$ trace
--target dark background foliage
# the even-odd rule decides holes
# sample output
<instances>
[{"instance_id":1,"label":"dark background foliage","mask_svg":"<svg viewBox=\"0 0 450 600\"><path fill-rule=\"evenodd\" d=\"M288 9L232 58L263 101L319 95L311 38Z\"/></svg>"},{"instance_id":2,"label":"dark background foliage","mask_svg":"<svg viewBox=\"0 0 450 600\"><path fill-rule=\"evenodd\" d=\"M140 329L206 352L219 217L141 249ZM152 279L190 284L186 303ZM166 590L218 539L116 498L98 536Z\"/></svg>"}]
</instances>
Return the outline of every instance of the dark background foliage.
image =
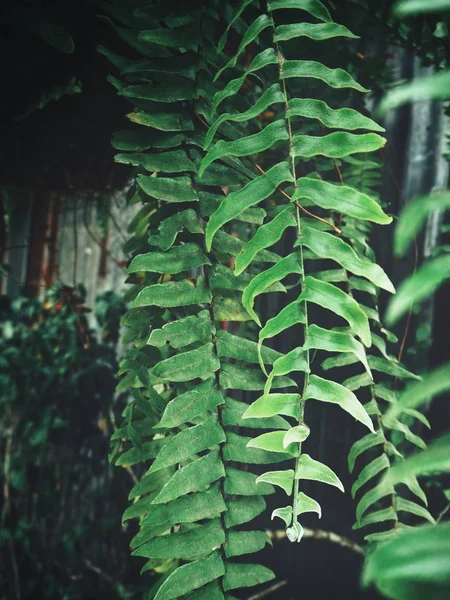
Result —
<instances>
[{"instance_id":1,"label":"dark background foliage","mask_svg":"<svg viewBox=\"0 0 450 600\"><path fill-rule=\"evenodd\" d=\"M8 60L4 60L3 87L6 92L3 96L0 111L2 139L1 155L2 169L2 182L25 187L39 187L65 190L72 187L78 189L100 189L120 185L125 176L123 170L115 169L112 162L113 152L109 142L112 131L119 127L127 108L127 103L115 97L107 80L108 64L96 50L98 45L117 46L117 37L113 30L98 18L102 8L89 0L61 2L47 0L23 4L41 16L65 28L73 40L76 49L70 53L61 52L38 36L24 29L24 15L8 22L9 11L19 3L13 1L3 4L3 17L1 21L1 52ZM55 87L67 85L71 78L82 82L82 94L66 95L60 100L51 102L44 109L26 113ZM30 14L30 20L36 19Z\"/></svg>"},{"instance_id":2,"label":"dark background foliage","mask_svg":"<svg viewBox=\"0 0 450 600\"><path fill-rule=\"evenodd\" d=\"M0 300L0 459L1 465L0 598L40 599L141 598L149 581L139 575L140 561L129 557L128 543L134 533L132 524L121 529L121 517L135 473L108 466L109 438L125 401L116 391L117 349L122 302L113 292L100 296L92 307L95 318L86 319L83 288L56 285L41 300L28 295ZM71 53L61 52L28 29L24 13L12 13L18 2L3 3L0 30L3 93L0 107L1 233L6 231L9 188L31 190L38 194L58 190L64 195L85 190L107 191L121 188L126 183L127 169L114 164L110 143L111 133L122 126L128 107L115 93L107 79L109 64L96 49L99 44L121 52L115 32L101 19L102 5L86 0L20 2L33 14L63 26L72 37L76 48ZM414 54L428 65L439 65L448 56L448 42L435 35L437 19L425 18L401 26L389 19L391 1L345 2L328 2L338 12L340 21L364 37L344 59L353 63L362 84L373 89L375 101L393 81L414 76ZM275 542L275 550L266 550L263 562L274 568L280 579L289 579L289 585L272 596L282 598L376 598L375 593L359 590L359 575L362 559L358 554L325 541L307 540L294 546L285 541ZM442 133L437 107L431 110L428 123L427 148L415 148L411 141L416 123L411 106L398 111L389 128L389 144L383 156L384 166L382 196L392 214L397 214L412 187L415 193L428 192L437 180L436 141ZM413 371L444 363L450 356L448 339L450 286L446 284L422 314L412 316L404 357ZM345 458L354 438L351 424L336 411L315 406L309 417L315 456L343 476L344 486L350 487ZM314 493L326 514L319 526L361 542L360 534L351 531L355 507L349 495L332 494L318 486ZM393 264L391 233L375 233L373 244L382 265L397 284L415 263L412 255L401 263ZM435 403L429 412L434 437L445 431L449 420L448 404ZM436 516L444 506L440 482L430 483L430 511ZM414 174L407 165L422 152L425 156ZM397 56L397 73L388 67L394 48ZM305 527L318 527L315 517L305 519ZM76 82L81 81L81 93L73 93ZM397 332L401 340L406 325L402 323ZM420 259L424 240L418 241ZM0 241L3 256L6 235ZM257 525L267 523L265 514ZM444 234L439 243L449 243Z\"/></svg>"}]
</instances>

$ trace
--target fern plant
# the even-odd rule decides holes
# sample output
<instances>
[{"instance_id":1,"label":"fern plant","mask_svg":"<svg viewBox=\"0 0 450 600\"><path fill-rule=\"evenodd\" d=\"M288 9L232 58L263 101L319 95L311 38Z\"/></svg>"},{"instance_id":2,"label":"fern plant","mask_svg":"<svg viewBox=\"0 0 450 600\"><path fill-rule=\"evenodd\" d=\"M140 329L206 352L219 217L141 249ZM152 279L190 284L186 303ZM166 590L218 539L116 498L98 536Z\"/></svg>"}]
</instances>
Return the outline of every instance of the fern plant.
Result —
<instances>
[{"instance_id":1,"label":"fern plant","mask_svg":"<svg viewBox=\"0 0 450 600\"><path fill-rule=\"evenodd\" d=\"M110 16L105 19L140 58L124 58L104 48L99 49L121 72L110 80L120 95L133 103L133 110L127 116L133 127L115 134L116 161L136 167L136 181L129 194L129 202L142 205L130 225L126 250L131 255L125 341L130 347L121 364L121 390L130 388L133 397L112 440L111 459L118 465L138 469L142 475L130 493L131 504L123 519L137 518L141 527L131 543L135 555L148 559L143 568L161 575L149 596L158 600L179 598L232 599L231 590L263 583L275 576L268 568L238 558L261 550L270 541L265 533L252 529L251 521L265 509L264 496L282 488L290 500L272 514L285 522L288 539L299 542L302 536L301 514L322 511L317 501L304 493L303 480L318 481L344 490L336 473L304 451L309 433L305 408L307 399L337 404L380 439L380 411L373 400L364 406L354 392L366 386L375 392L373 372L410 376L387 355L376 309L378 290L395 291L371 252L367 237L370 223L386 225L392 221L370 189L377 180L370 153L384 146L383 129L355 106L354 95L366 91L348 71L315 61L288 59L294 47L306 41L316 49L332 44L346 44L357 36L333 21L327 7L317 0L242 0L235 6L226 2L133 2L132 10L118 0L99 3ZM357 362L365 373L343 383L323 377L311 356L325 351L324 369ZM285 331L303 341L284 355L270 347L271 340ZM283 293L292 298L281 311L271 311L273 294ZM288 241L289 253L278 254L276 243ZM372 344L382 356L366 356ZM358 297L368 293L372 307ZM383 440L383 457L389 450L389 441ZM217 31L224 31L217 45Z\"/></svg>"}]
</instances>

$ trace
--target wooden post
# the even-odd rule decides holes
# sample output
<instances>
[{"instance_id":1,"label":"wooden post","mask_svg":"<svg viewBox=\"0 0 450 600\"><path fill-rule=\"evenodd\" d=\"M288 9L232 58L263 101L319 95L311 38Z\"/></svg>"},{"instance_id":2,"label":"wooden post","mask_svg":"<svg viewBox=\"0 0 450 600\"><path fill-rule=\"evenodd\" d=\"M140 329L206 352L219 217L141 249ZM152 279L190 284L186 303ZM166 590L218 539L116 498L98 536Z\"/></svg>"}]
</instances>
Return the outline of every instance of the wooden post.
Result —
<instances>
[{"instance_id":1,"label":"wooden post","mask_svg":"<svg viewBox=\"0 0 450 600\"><path fill-rule=\"evenodd\" d=\"M48 224L47 253L46 262L44 273L45 286L48 287L52 284L58 268L57 261L57 250L61 205L61 198L54 193L50 195L50 206Z\"/></svg>"},{"instance_id":2,"label":"wooden post","mask_svg":"<svg viewBox=\"0 0 450 600\"><path fill-rule=\"evenodd\" d=\"M32 297L36 297L40 294L43 271L43 265L44 253L47 237L48 221L48 217L50 202L50 192L37 191L35 195L33 203L30 230L29 243L28 262L25 283L25 292Z\"/></svg>"}]
</instances>

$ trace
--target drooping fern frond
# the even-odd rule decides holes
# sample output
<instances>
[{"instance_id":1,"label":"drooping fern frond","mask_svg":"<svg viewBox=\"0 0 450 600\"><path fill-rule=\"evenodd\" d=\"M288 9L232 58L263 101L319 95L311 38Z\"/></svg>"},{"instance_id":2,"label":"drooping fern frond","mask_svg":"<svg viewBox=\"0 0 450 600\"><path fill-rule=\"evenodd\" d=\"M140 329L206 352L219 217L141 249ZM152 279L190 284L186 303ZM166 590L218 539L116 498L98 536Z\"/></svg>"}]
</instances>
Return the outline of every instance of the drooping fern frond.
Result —
<instances>
[{"instance_id":1,"label":"drooping fern frond","mask_svg":"<svg viewBox=\"0 0 450 600\"><path fill-rule=\"evenodd\" d=\"M290 429L267 432L251 440L248 446L282 454L287 451L294 456L292 468L265 473L257 480L281 487L292 499L291 504L273 513L285 521L289 540L300 541L303 530L297 518L304 512L322 512L317 502L303 493L300 482L304 479L320 481L343 489L340 480L331 469L303 452L303 445L309 434L305 419L305 402L313 399L337 404L373 432L373 421L350 388L312 373L310 351L344 352L362 362L370 382L372 378L364 347L371 347L370 318L348 290L315 274L314 261L319 258L337 262L343 270L391 292L394 287L377 263L358 255L333 223L330 212L357 220L386 224L392 222L375 199L357 188L324 179L336 161L382 148L386 141L377 133L383 128L356 110L342 107L349 93L366 91L348 72L311 60L290 60L285 57L283 46L292 40L322 42L341 38L352 39L354 34L334 22L323 4L315 0L272 0L260 11L258 2L240 2L234 21L243 20L246 25L237 51L215 76L221 81L230 77L212 101L212 117L222 110L213 122L206 140L208 150L199 172L206 172L216 161L234 157L247 168L255 167L260 175L238 190L229 193L209 219L206 230L206 247L211 248L219 230L243 211L270 201L272 208L268 217L236 257L235 275L252 271L253 263L260 253L275 244L291 226L297 233L292 252L264 271L255 274L243 293L243 304L252 318L260 327L259 344L300 324L303 330L303 343L275 361L269 371L260 351L260 364L267 377L264 393L246 411L244 418L261 419L281 415L290 419ZM262 292L287 278L297 278L298 297L263 324L255 303ZM325 329L309 319L310 307L317 305L348 323L348 331L341 331L339 326ZM304 381L294 393L275 392L273 384L275 378L301 372ZM238 94L244 85L253 85L256 97L253 109L239 110ZM231 139L224 138L224 125L231 122L247 125L246 131ZM251 121L258 112L270 110L274 116L263 128L252 127ZM340 95L340 108L332 108L320 97L330 89ZM239 59L251 43L253 59L240 68ZM309 21L285 23L299 16ZM310 87L307 98L298 93ZM221 139L211 145L214 134ZM369 133L354 133L362 129Z\"/></svg>"},{"instance_id":2,"label":"drooping fern frond","mask_svg":"<svg viewBox=\"0 0 450 600\"><path fill-rule=\"evenodd\" d=\"M380 486L380 476L403 460L403 447L406 443L423 449L426 443L409 428L413 421L429 426L427 419L419 412L415 410L401 411L395 419L388 419L386 415L390 407L397 404L397 392L400 382L413 380L419 378L402 366L386 349L393 335L381 327L378 313L376 293L371 294L367 287L361 288L354 279L349 283L353 294L358 295L363 291L367 295L372 295L373 305L368 312L371 326L373 344L368 354L367 361L373 375L371 380L366 374L350 377L344 382L345 386L361 395L365 394L367 402L363 405L373 419L375 432L367 434L355 442L349 452L349 468L352 473L363 455L369 456L369 460L356 478L351 491L353 497L359 496L356 512L356 529L373 525L381 526L382 530L366 535L366 541L376 542L389 539L408 525L403 525L400 513L409 513L434 522L433 518L426 508L427 500L423 490L413 475L406 476L401 482L400 488ZM326 369L347 366L355 362L349 355L341 354L324 362L322 367ZM420 503L409 498L410 495L417 497Z\"/></svg>"},{"instance_id":3,"label":"drooping fern frond","mask_svg":"<svg viewBox=\"0 0 450 600\"><path fill-rule=\"evenodd\" d=\"M372 283L344 270L322 272L321 277L345 284L349 293L355 298L369 319L373 345L367 352L367 365L372 377L368 376L368 372L351 377L344 381L344 385L365 399L364 407L373 420L375 433L369 433L354 443L349 453L349 469L353 473L362 456L368 456L370 460L360 472L353 485L351 492L353 497L358 496L355 529L376 525L380 531L366 535L366 541L376 542L388 539L408 526L402 523L401 513L410 513L433 522L433 518L426 508L427 498L414 475L405 477L400 488L381 486L380 479L387 471L403 460L402 447L403 441L423 449L425 445L424 441L410 429L412 421L420 422L429 428L428 420L417 410L399 411L395 419L388 419L386 415L390 407L397 406L397 392L401 382L420 379L402 366L388 351L390 343L397 341L394 335L382 326L378 305L379 289ZM373 175L382 167L379 161L363 157L355 161L347 162L341 165L340 176L343 182L358 178L372 197L376 197L379 178ZM343 234L347 236L354 251L362 260L374 257L369 244L371 224L359 222L353 218L345 217L341 225ZM358 357L348 353L341 353L325 360L321 365L326 371L358 364ZM419 499L420 503L409 499L408 495ZM364 177L367 172L371 173L369 177Z\"/></svg>"},{"instance_id":4,"label":"drooping fern frond","mask_svg":"<svg viewBox=\"0 0 450 600\"><path fill-rule=\"evenodd\" d=\"M130 10L120 3L102 4L110 13L119 36L146 57L135 62L102 50L121 71L121 79L111 78L120 95L133 103L133 111L126 116L134 127L115 134L112 144L121 152L115 160L137 167L136 183L130 192L130 202L143 204L128 228L132 236L125 248L133 257L127 269L133 286L127 297L131 308L124 317L125 341L131 346L121 364L121 389L131 388L133 398L114 437L112 457L116 465L145 469L130 493L131 504L123 519L139 518L140 530L131 542L135 555L148 559L143 569L163 574L149 595L158 600L179 598L231 600L230 590L261 584L274 578L271 570L238 557L261 551L270 540L264 532L248 529L249 523L265 509L264 496L275 491L269 483L257 483L257 475L246 467L277 462L291 456L248 447L249 438L240 433L247 404L241 398L247 391L262 391L266 381L258 365L260 356L270 366L282 355L238 334L250 319L242 303L242 292L252 279L246 273L236 278L231 268L233 259L242 249L245 242L219 227L212 244L205 244L205 225L224 197L223 188L239 186L254 173L231 157L211 167L204 176L199 169L203 157L204 123L209 114L208 98L213 96L212 70L216 71L225 60L216 53L212 35L217 23L216 1L209 4L157 2ZM280 416L245 421L245 427L287 430L290 424ZM266 213L262 208L251 208L236 215L235 225L261 223ZM287 376L274 379L274 389L296 385ZM277 253L261 252L260 261L281 262ZM285 290L275 280L271 289Z\"/></svg>"}]
</instances>

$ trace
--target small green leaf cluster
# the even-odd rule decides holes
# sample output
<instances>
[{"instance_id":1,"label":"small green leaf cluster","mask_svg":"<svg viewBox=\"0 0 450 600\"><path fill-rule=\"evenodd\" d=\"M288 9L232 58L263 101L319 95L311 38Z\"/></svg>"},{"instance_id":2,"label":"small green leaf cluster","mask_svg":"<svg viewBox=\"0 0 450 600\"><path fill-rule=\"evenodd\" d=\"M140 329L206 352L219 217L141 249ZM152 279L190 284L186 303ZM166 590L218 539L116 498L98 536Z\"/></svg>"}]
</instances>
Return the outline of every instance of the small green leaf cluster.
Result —
<instances>
[{"instance_id":1,"label":"small green leaf cluster","mask_svg":"<svg viewBox=\"0 0 450 600\"><path fill-rule=\"evenodd\" d=\"M93 582L88 568L79 567L77 581L70 576L79 560L80 548L88 548L97 553L96 562L101 568L118 569L118 581L122 580L120 570L127 561L126 537L113 523L120 518L120 501L107 506L108 518L104 517L107 491L120 489L129 476L118 471L110 477L106 458L111 422L109 417L123 401L119 396L114 403L114 390L117 380L116 342L119 334L118 321L126 308L118 295L110 293L98 296L94 309L99 327L95 332L86 320L85 291L81 285L74 289L60 284L46 290L44 298L32 298L22 295L15 298L0 296L0 449L2 457L0 472L4 500L1 510L0 546L2 593L6 598L15 596L18 577L22 596L34 597L59 597L84 592ZM108 539L118 547L115 557L97 550L95 539ZM83 503L79 502L77 492L83 489ZM110 583L98 589L110 591Z\"/></svg>"}]
</instances>

